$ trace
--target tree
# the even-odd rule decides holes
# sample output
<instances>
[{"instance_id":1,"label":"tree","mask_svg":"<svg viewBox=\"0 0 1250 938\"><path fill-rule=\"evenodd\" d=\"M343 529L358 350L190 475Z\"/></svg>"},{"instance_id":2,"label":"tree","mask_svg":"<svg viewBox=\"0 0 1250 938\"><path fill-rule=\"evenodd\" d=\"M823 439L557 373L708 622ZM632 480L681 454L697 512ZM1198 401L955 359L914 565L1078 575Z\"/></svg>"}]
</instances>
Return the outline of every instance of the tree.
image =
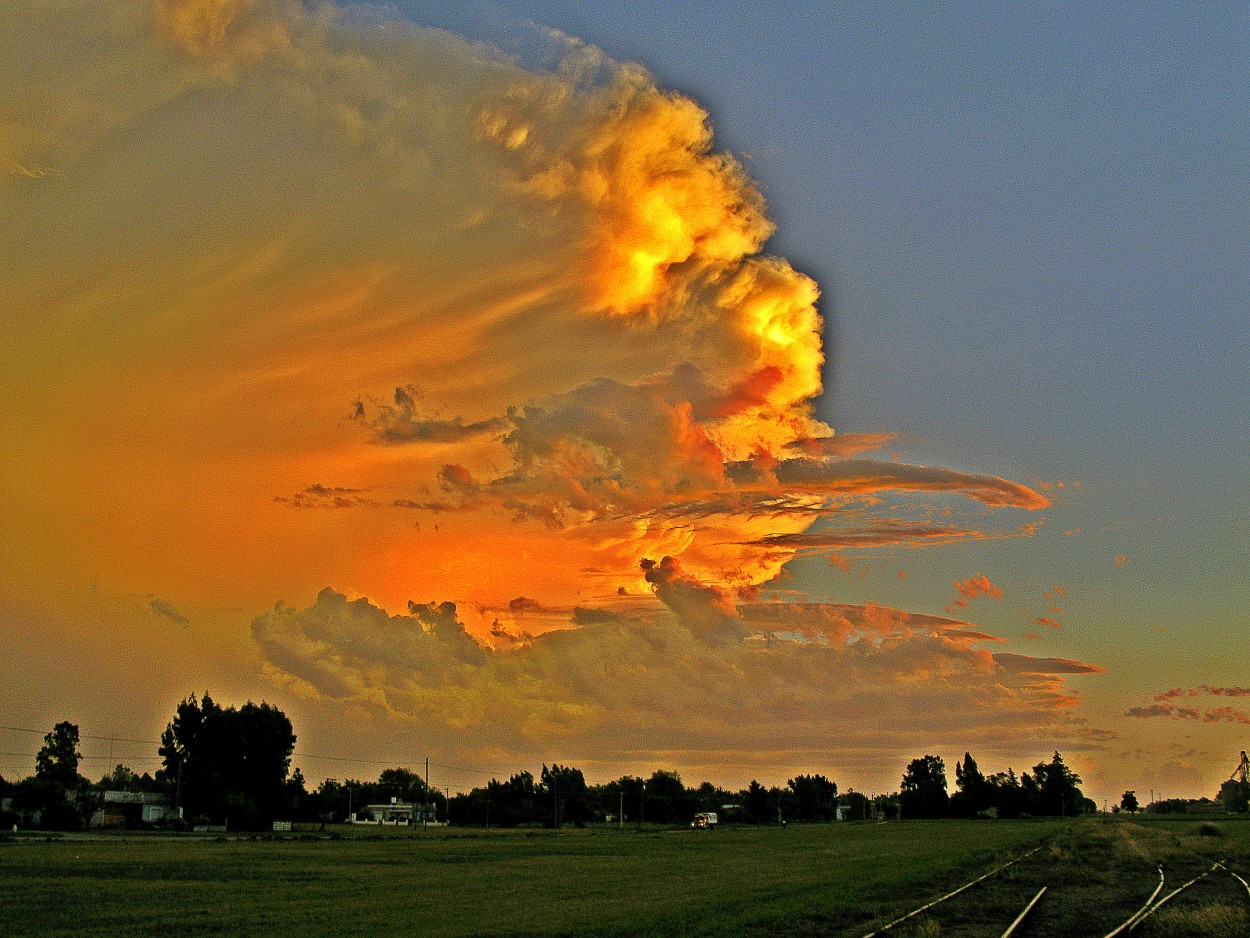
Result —
<instances>
[{"instance_id":1,"label":"tree","mask_svg":"<svg viewBox=\"0 0 1250 938\"><path fill-rule=\"evenodd\" d=\"M900 798L903 817L907 819L944 817L948 812L949 802L944 762L939 756L926 755L912 761L907 767L901 783Z\"/></svg>"},{"instance_id":2,"label":"tree","mask_svg":"<svg viewBox=\"0 0 1250 938\"><path fill-rule=\"evenodd\" d=\"M874 805L867 796L852 789L840 796L838 800L843 809L843 820L853 821L866 820L870 818Z\"/></svg>"},{"instance_id":3,"label":"tree","mask_svg":"<svg viewBox=\"0 0 1250 938\"><path fill-rule=\"evenodd\" d=\"M991 793L991 805L994 809L997 817L1007 819L1016 818L1026 811L1027 799L1020 779L1015 774L1013 769L1009 768L1006 772L999 772L987 779ZM1031 777L1026 774L1032 786L1036 787Z\"/></svg>"},{"instance_id":4,"label":"tree","mask_svg":"<svg viewBox=\"0 0 1250 938\"><path fill-rule=\"evenodd\" d=\"M554 764L549 768L544 764L540 777L542 789L550 799L552 809L549 823L557 827L565 821L570 821L579 827L584 827L591 818L593 813L590 802L590 793L581 770Z\"/></svg>"},{"instance_id":5,"label":"tree","mask_svg":"<svg viewBox=\"0 0 1250 938\"><path fill-rule=\"evenodd\" d=\"M127 791L134 790L138 783L138 776L128 767L123 764L118 764L112 771L103 775L97 784L99 788L107 790Z\"/></svg>"},{"instance_id":6,"label":"tree","mask_svg":"<svg viewBox=\"0 0 1250 938\"><path fill-rule=\"evenodd\" d=\"M640 777L627 775L607 783L598 789L601 813L614 815L622 814L625 819L641 823L644 815L644 792L645 780Z\"/></svg>"},{"instance_id":7,"label":"tree","mask_svg":"<svg viewBox=\"0 0 1250 938\"><path fill-rule=\"evenodd\" d=\"M1080 788L1081 778L1066 765L1056 750L1050 763L1040 763L1034 767L1034 777L1036 781L1036 794L1030 809L1032 814L1056 816L1076 816L1083 812L1085 798Z\"/></svg>"},{"instance_id":8,"label":"tree","mask_svg":"<svg viewBox=\"0 0 1250 938\"><path fill-rule=\"evenodd\" d=\"M787 781L787 787L791 795L789 802L790 813L798 820L811 821L825 821L833 819L836 815L838 788L836 784L822 775L799 775Z\"/></svg>"},{"instance_id":9,"label":"tree","mask_svg":"<svg viewBox=\"0 0 1250 938\"><path fill-rule=\"evenodd\" d=\"M53 730L45 736L43 746L36 755L36 777L41 781L59 784L68 789L78 787L80 780L78 770L81 754L78 750L79 732L77 725L64 721L56 724Z\"/></svg>"},{"instance_id":10,"label":"tree","mask_svg":"<svg viewBox=\"0 0 1250 938\"><path fill-rule=\"evenodd\" d=\"M743 794L742 798L743 810L745 820L751 823L766 823L775 819L775 807L769 790L753 779Z\"/></svg>"},{"instance_id":11,"label":"tree","mask_svg":"<svg viewBox=\"0 0 1250 938\"><path fill-rule=\"evenodd\" d=\"M693 817L695 800L692 794L685 787L677 771L657 770L646 780L645 789L646 820L663 823L687 822Z\"/></svg>"},{"instance_id":12,"label":"tree","mask_svg":"<svg viewBox=\"0 0 1250 938\"><path fill-rule=\"evenodd\" d=\"M505 783L493 780L488 784L486 792L489 815L489 823L504 827L513 827L538 821L542 816L537 800L537 791L533 776L528 770L512 775Z\"/></svg>"},{"instance_id":13,"label":"tree","mask_svg":"<svg viewBox=\"0 0 1250 938\"><path fill-rule=\"evenodd\" d=\"M404 767L384 769L379 775L377 786L377 797L384 801L394 798L404 802L424 802L427 789L426 781L420 774Z\"/></svg>"},{"instance_id":14,"label":"tree","mask_svg":"<svg viewBox=\"0 0 1250 938\"><path fill-rule=\"evenodd\" d=\"M1139 809L1139 802L1134 790L1130 790L1123 793L1120 804L1121 809L1134 815Z\"/></svg>"},{"instance_id":15,"label":"tree","mask_svg":"<svg viewBox=\"0 0 1250 938\"><path fill-rule=\"evenodd\" d=\"M267 827L275 818L288 813L291 794L286 781L296 737L289 719L279 709L266 703L256 704L249 701L241 708L219 706L207 693L198 701L194 695L181 702L163 734L159 752L164 763L163 776L174 785L177 803L189 817L201 816L247 829Z\"/></svg>"},{"instance_id":16,"label":"tree","mask_svg":"<svg viewBox=\"0 0 1250 938\"><path fill-rule=\"evenodd\" d=\"M14 803L25 810L40 812L42 826L51 829L80 829L90 817L95 803L89 792L89 781L77 772L82 753L78 752L79 732L77 725L62 720L45 736L43 745L36 756L36 775L23 782L16 793Z\"/></svg>"},{"instance_id":17,"label":"tree","mask_svg":"<svg viewBox=\"0 0 1250 938\"><path fill-rule=\"evenodd\" d=\"M980 813L994 806L994 788L981 772L977 764L970 754L966 752L963 760L956 762L955 772L958 791L950 798L950 812L955 817L975 817Z\"/></svg>"}]
</instances>

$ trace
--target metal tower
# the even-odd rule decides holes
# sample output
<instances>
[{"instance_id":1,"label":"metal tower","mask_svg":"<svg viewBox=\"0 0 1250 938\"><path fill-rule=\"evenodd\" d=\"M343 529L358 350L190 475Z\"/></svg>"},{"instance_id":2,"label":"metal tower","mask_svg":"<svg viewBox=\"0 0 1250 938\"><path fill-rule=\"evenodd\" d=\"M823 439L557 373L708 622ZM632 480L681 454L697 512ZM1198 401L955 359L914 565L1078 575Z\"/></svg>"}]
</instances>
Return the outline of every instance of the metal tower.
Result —
<instances>
[{"instance_id":1,"label":"metal tower","mask_svg":"<svg viewBox=\"0 0 1250 938\"><path fill-rule=\"evenodd\" d=\"M1243 750L1240 755L1240 762L1230 777L1230 780L1239 780L1243 785L1247 784L1248 778L1248 774L1250 774L1250 759L1247 755L1247 752Z\"/></svg>"}]
</instances>

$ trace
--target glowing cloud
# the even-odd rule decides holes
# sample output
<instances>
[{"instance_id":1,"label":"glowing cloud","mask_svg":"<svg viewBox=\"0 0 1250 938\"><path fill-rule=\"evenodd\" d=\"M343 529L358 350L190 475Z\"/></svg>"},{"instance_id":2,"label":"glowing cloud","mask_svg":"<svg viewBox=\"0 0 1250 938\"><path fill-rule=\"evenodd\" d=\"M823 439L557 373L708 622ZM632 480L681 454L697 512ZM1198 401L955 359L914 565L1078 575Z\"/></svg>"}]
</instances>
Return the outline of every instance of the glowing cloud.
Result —
<instances>
[{"instance_id":1,"label":"glowing cloud","mask_svg":"<svg viewBox=\"0 0 1250 938\"><path fill-rule=\"evenodd\" d=\"M760 253L772 231L760 193L735 159L714 149L708 116L696 103L565 35L545 37L552 65L541 69L377 10L279 0L109 0L88 4L16 0L4 9L6 39L30 54L4 60L0 81L0 247L6 259L0 327L5 412L2 558L16 589L33 594L105 574L134 596L155 594L136 580L159 579L170 595L253 609L336 582L379 603L324 589L307 609L280 607L255 619L251 634L273 678L326 701L506 740L568 739L629 752L786 747L808 739L844 740L866 708L880 717L846 745L910 742L952 730L1076 733L1061 712L1076 701L1062 677L1099 671L1089 664L984 651L997 638L966 623L879 607L744 601L802 552L886 545L916 547L998 536L977 529L865 516L887 494L977 501L979 509L1044 509L1049 498L1011 479L868 456L894 438L888 433L839 437L815 415L824 358L818 286L784 260ZM455 599L387 614L415 595ZM997 588L982 577L959 588L993 596Z\"/></svg>"},{"instance_id":2,"label":"glowing cloud","mask_svg":"<svg viewBox=\"0 0 1250 938\"><path fill-rule=\"evenodd\" d=\"M455 747L466 737L484 749L507 745L595 752L608 761L657 758L677 750L703 762L746 750L796 746L825 754L874 746L903 747L1005 725L1079 739L1083 730L1061 716L1076 700L1062 685L1062 675L1097 673L1103 669L1078 661L986 652L974 646L994 638L967 630L964 622L868 606L758 603L738 608L724 592L685 574L671 557L646 565L647 575L667 609L631 623L615 617L586 616L578 629L545 634L524 645L489 652L470 638L451 604L412 606L410 616L391 616L365 599L351 600L328 588L305 610L281 606L252 623L274 677L298 690L370 712L419 721ZM872 722L861 720L866 706L875 714Z\"/></svg>"},{"instance_id":3,"label":"glowing cloud","mask_svg":"<svg viewBox=\"0 0 1250 938\"><path fill-rule=\"evenodd\" d=\"M1002 598L1003 590L991 583L988 577L982 574L978 574L975 576L969 577L961 581L954 581L957 592L966 599L972 599L982 594L994 598Z\"/></svg>"}]
</instances>

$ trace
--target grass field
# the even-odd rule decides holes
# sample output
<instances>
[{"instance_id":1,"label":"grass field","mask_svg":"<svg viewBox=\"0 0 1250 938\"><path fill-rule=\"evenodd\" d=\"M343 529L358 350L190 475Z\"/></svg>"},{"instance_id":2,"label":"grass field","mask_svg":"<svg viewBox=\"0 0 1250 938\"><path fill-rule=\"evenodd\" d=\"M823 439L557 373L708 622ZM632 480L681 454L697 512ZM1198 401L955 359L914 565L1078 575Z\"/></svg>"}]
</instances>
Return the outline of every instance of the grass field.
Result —
<instances>
[{"instance_id":1,"label":"grass field","mask_svg":"<svg viewBox=\"0 0 1250 938\"><path fill-rule=\"evenodd\" d=\"M1076 934L1062 918L1092 921L1086 904L1107 920L1143 901L1157 860L1199 867L1209 853L1250 861L1250 824L1223 824L1218 835L1200 835L1195 824L1035 821L963 822L949 821L724 829L713 831L473 831L445 829L314 839L112 836L78 839L17 836L0 841L0 935L543 935L858 935L1044 842L1035 857L896 930L899 935L991 934L985 923L1022 907L1038 882L1050 881L1058 899L1050 905L1051 922L1020 934ZM1229 935L1244 934L1246 897L1227 889L1205 904L1232 923Z\"/></svg>"}]
</instances>

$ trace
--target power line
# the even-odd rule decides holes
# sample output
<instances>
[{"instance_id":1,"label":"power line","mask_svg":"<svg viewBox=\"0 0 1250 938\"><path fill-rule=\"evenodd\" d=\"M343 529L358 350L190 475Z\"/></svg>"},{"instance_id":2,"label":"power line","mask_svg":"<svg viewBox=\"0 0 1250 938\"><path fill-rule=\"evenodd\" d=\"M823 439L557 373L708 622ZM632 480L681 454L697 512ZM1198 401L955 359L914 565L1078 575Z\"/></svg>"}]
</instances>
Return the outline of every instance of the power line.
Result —
<instances>
[{"instance_id":1,"label":"power line","mask_svg":"<svg viewBox=\"0 0 1250 938\"><path fill-rule=\"evenodd\" d=\"M141 760L149 757L144 755L130 754L120 754L112 756L80 756L79 761L112 761L115 759L120 759ZM16 757L21 758L37 758L37 754L33 753L0 752L0 756Z\"/></svg>"},{"instance_id":2,"label":"power line","mask_svg":"<svg viewBox=\"0 0 1250 938\"><path fill-rule=\"evenodd\" d=\"M296 750L292 754L291 759L328 761L362 765L374 765L391 766L404 765L409 761L402 759L388 759L384 760L337 756ZM86 734L79 732L79 739L114 742L128 742L155 745L164 745L160 740ZM464 773L493 777L510 774L505 772L496 772L472 767L440 763L430 761L431 766ZM49 735L45 731L24 727L0 725L0 729L42 736ZM17 753L0 753L0 755L35 758L35 754ZM91 756L81 756L85 760L109 760L113 757ZM144 755L129 755L121 758L141 759L150 757Z\"/></svg>"},{"instance_id":3,"label":"power line","mask_svg":"<svg viewBox=\"0 0 1250 938\"><path fill-rule=\"evenodd\" d=\"M79 738L103 741L117 741L161 745L160 740L140 739L117 736L101 736L79 733ZM51 735L45 731L26 728L0 725L0 729L26 733L43 736Z\"/></svg>"}]
</instances>

